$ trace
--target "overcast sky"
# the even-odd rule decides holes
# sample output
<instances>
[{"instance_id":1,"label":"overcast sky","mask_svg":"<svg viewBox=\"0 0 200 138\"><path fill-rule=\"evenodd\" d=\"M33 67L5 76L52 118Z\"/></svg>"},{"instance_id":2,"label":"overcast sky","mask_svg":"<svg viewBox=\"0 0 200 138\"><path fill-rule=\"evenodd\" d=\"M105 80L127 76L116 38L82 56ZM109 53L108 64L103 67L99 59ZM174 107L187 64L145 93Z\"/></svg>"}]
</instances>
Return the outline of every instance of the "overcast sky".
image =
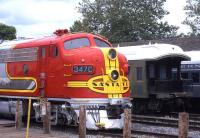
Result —
<instances>
[{"instance_id":1,"label":"overcast sky","mask_svg":"<svg viewBox=\"0 0 200 138\"><path fill-rule=\"evenodd\" d=\"M45 35L51 35L54 30L61 28L68 28L72 25L74 21L81 18L81 14L78 13L76 8L81 0L0 0L0 22L9 25L15 26L17 30L17 36L32 37L39 37ZM180 27L179 32L188 32L190 28L180 23L185 19L185 15L183 9L185 4L185 0L167 0L165 5L165 9L171 13L162 20L168 21L170 25L176 25Z\"/></svg>"}]
</instances>

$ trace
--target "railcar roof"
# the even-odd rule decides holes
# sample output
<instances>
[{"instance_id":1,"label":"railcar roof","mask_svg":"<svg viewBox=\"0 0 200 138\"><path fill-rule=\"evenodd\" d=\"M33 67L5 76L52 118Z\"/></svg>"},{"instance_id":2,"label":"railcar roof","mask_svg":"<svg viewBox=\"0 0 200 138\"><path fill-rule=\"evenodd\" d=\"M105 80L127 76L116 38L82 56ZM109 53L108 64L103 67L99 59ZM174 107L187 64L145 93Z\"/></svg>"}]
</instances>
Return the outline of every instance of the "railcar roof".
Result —
<instances>
[{"instance_id":1,"label":"railcar roof","mask_svg":"<svg viewBox=\"0 0 200 138\"><path fill-rule=\"evenodd\" d=\"M189 56L191 59L191 61L195 63L196 62L200 63L200 51L186 51L185 54Z\"/></svg>"},{"instance_id":2,"label":"railcar roof","mask_svg":"<svg viewBox=\"0 0 200 138\"><path fill-rule=\"evenodd\" d=\"M158 60L165 57L181 57L187 60L190 60L190 57L184 53L182 49L178 46L169 44L151 44L147 45L131 46L119 47L115 48L120 52L124 54L127 58L129 60Z\"/></svg>"},{"instance_id":3,"label":"railcar roof","mask_svg":"<svg viewBox=\"0 0 200 138\"><path fill-rule=\"evenodd\" d=\"M196 60L194 61L182 61L181 64L200 64L200 60Z\"/></svg>"}]
</instances>

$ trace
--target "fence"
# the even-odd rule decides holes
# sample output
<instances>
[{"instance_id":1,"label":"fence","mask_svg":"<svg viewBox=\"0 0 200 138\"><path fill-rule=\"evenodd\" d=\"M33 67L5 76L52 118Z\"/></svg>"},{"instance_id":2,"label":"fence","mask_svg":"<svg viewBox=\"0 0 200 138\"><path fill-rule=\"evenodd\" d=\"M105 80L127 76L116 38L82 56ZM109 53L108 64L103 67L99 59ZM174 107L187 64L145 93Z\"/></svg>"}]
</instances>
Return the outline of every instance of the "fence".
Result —
<instances>
[{"instance_id":1,"label":"fence","mask_svg":"<svg viewBox=\"0 0 200 138\"><path fill-rule=\"evenodd\" d=\"M180 112L182 113L179 113L179 119L178 126L179 132L178 137L181 138L187 138L188 136L189 117L188 113L184 112ZM131 120L132 118L131 109L124 109L124 121L123 134L123 138L131 138L132 135L135 135L133 134L131 134L132 121ZM51 131L50 111L50 102L46 102L46 100L43 106L42 104L43 108L43 129L44 133L50 133ZM86 138L86 111L85 106L80 106L79 113L79 137L82 138ZM16 125L16 129L20 129L22 123L21 122L20 107L19 103L20 105L19 99L16 103L16 115L15 119ZM27 127L27 138L28 138L28 127ZM28 117L28 123L29 121L30 117L29 115ZM30 126L29 125L27 122L27 125L28 126ZM31 107L32 106L28 107L31 108ZM30 115L30 113L28 114ZM30 109L29 110L30 112Z\"/></svg>"}]
</instances>

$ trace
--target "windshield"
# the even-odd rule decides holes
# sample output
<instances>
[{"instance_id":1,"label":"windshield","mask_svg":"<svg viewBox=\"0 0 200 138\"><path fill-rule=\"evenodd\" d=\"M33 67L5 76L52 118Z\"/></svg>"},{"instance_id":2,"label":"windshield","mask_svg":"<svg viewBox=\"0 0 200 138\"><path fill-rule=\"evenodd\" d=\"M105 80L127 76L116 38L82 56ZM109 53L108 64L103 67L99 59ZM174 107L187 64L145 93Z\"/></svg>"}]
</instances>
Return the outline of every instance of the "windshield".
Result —
<instances>
[{"instance_id":1,"label":"windshield","mask_svg":"<svg viewBox=\"0 0 200 138\"><path fill-rule=\"evenodd\" d=\"M104 41L101 40L97 38L94 38L94 40L97 46L100 47L110 47L110 45Z\"/></svg>"},{"instance_id":2,"label":"windshield","mask_svg":"<svg viewBox=\"0 0 200 138\"><path fill-rule=\"evenodd\" d=\"M68 50L78 48L89 46L90 46L90 43L88 38L75 38L77 39L68 40L64 42L64 46L65 50Z\"/></svg>"}]
</instances>

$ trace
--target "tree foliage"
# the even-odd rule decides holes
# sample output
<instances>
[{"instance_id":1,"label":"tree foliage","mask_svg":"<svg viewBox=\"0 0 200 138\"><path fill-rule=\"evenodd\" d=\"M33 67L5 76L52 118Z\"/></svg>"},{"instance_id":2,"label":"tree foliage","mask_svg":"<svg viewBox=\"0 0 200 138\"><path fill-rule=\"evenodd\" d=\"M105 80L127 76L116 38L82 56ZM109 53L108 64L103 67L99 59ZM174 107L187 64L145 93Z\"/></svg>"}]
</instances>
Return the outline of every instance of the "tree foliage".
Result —
<instances>
[{"instance_id":1,"label":"tree foliage","mask_svg":"<svg viewBox=\"0 0 200 138\"><path fill-rule=\"evenodd\" d=\"M187 0L186 3L186 7L185 5L184 10L187 12L185 12L187 16L183 23L187 25L189 25L192 30L192 34L190 35L200 35L200 0Z\"/></svg>"},{"instance_id":2,"label":"tree foliage","mask_svg":"<svg viewBox=\"0 0 200 138\"><path fill-rule=\"evenodd\" d=\"M144 40L157 39L171 37L176 36L176 32L179 27L171 26L166 22L162 22L161 19L168 13L163 9L163 5L166 0L93 0L92 2L89 0L84 0L80 3L78 8L83 17L82 20L75 21L73 25L70 29L73 32L83 31L97 33L105 36L112 42L134 41L143 39Z\"/></svg>"},{"instance_id":3,"label":"tree foliage","mask_svg":"<svg viewBox=\"0 0 200 138\"><path fill-rule=\"evenodd\" d=\"M16 31L15 27L6 25L1 23L0 24L0 39L7 40L11 40L16 38Z\"/></svg>"}]
</instances>

